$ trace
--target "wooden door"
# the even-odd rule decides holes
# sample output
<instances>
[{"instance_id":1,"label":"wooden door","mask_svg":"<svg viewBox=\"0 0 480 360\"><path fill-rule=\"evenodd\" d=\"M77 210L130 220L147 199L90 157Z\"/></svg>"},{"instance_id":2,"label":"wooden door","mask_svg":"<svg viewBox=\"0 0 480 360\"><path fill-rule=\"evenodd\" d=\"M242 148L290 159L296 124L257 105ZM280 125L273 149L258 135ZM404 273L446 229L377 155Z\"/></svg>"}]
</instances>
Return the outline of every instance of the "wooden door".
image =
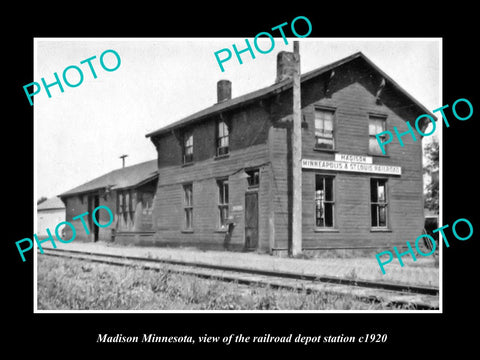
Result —
<instances>
[{"instance_id":1,"label":"wooden door","mask_svg":"<svg viewBox=\"0 0 480 360\"><path fill-rule=\"evenodd\" d=\"M89 230L91 235L90 240L93 240L94 242L98 241L99 237L99 228L95 223L93 220L93 210L97 207L99 206L99 196L97 195L92 195L88 196L88 214L89 212L88 220ZM99 212L97 211L95 215L96 215L97 221L99 221Z\"/></svg>"},{"instance_id":2,"label":"wooden door","mask_svg":"<svg viewBox=\"0 0 480 360\"><path fill-rule=\"evenodd\" d=\"M94 242L98 241L99 239L99 227L94 223L93 222L94 238ZM99 197L100 196L96 195L94 197L94 211L99 205ZM100 215L98 210L96 213L97 222L100 223ZM93 216L93 212L92 210L91 216Z\"/></svg>"},{"instance_id":3,"label":"wooden door","mask_svg":"<svg viewBox=\"0 0 480 360\"><path fill-rule=\"evenodd\" d=\"M245 193L245 248L251 250L258 248L258 192Z\"/></svg>"}]
</instances>

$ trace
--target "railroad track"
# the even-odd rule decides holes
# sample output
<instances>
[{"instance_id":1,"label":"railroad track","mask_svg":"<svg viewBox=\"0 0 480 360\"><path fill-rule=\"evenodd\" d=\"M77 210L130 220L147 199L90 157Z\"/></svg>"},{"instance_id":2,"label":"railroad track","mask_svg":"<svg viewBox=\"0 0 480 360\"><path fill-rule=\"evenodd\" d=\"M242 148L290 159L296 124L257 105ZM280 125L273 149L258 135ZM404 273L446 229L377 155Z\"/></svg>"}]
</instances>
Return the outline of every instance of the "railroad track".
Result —
<instances>
[{"instance_id":1,"label":"railroad track","mask_svg":"<svg viewBox=\"0 0 480 360\"><path fill-rule=\"evenodd\" d=\"M111 265L133 267L148 270L167 270L173 272L201 277L233 282L244 285L265 285L280 289L291 289L308 293L316 291L350 294L360 298L392 304L410 304L412 308L421 310L438 309L438 288L392 283L367 281L328 276L318 276L280 271L274 271L219 265L164 259L149 258L111 254L88 252L76 250L52 249L44 249L44 255L75 259Z\"/></svg>"}]
</instances>

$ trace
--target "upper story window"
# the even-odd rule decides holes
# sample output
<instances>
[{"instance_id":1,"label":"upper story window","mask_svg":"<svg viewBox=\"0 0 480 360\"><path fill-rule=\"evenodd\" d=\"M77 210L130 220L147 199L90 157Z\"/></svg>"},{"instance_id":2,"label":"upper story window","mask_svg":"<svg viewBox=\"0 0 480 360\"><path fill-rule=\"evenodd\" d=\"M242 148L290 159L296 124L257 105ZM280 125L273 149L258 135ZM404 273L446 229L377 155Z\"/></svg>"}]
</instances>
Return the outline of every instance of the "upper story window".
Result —
<instances>
[{"instance_id":1,"label":"upper story window","mask_svg":"<svg viewBox=\"0 0 480 360\"><path fill-rule=\"evenodd\" d=\"M383 155L382 149L380 147L377 140L376 135L386 130L386 117L383 116L369 115L369 153L375 155ZM385 135L381 135L381 139L383 143L385 140Z\"/></svg>"},{"instance_id":2,"label":"upper story window","mask_svg":"<svg viewBox=\"0 0 480 360\"><path fill-rule=\"evenodd\" d=\"M321 149L334 150L334 110L324 109L315 109L315 149Z\"/></svg>"},{"instance_id":3,"label":"upper story window","mask_svg":"<svg viewBox=\"0 0 480 360\"><path fill-rule=\"evenodd\" d=\"M258 188L259 186L260 177L259 176L259 169L254 169L252 170L246 171L246 173L248 176L247 180L248 182L248 187L251 188Z\"/></svg>"},{"instance_id":4,"label":"upper story window","mask_svg":"<svg viewBox=\"0 0 480 360\"><path fill-rule=\"evenodd\" d=\"M191 131L187 131L184 133L183 140L183 163L185 164L193 162L193 132Z\"/></svg>"},{"instance_id":5,"label":"upper story window","mask_svg":"<svg viewBox=\"0 0 480 360\"><path fill-rule=\"evenodd\" d=\"M217 130L216 135L217 143L216 141L217 146L216 155L218 156L225 155L229 153L229 128L226 122L224 121L219 121L217 124Z\"/></svg>"}]
</instances>

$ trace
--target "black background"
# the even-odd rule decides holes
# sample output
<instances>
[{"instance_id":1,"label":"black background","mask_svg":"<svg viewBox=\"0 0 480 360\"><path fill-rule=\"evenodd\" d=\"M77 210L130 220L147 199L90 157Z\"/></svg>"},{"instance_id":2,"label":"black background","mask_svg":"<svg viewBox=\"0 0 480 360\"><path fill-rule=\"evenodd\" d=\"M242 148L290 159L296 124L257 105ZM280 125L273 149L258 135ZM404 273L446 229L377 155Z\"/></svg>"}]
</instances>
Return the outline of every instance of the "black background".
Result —
<instances>
[{"instance_id":1,"label":"black background","mask_svg":"<svg viewBox=\"0 0 480 360\"><path fill-rule=\"evenodd\" d=\"M183 5L183 9L177 10L169 5L154 2L150 4L112 3L105 9L89 3L38 9L9 10L10 23L4 23L3 78L8 80L3 87L3 193L3 212L5 235L2 242L2 274L6 284L2 293L4 314L2 323L4 347L33 356L43 354L53 358L69 356L95 356L104 351L112 356L132 349L136 354L158 358L176 356L187 349L212 355L225 351L231 354L245 349L258 356L261 349L283 351L287 348L301 352L308 351L319 358L331 350L335 353L353 350L376 356L433 354L449 348L466 350L476 345L476 305L478 236L480 231L476 207L478 199L477 152L475 148L480 110L477 92L473 90L479 80L475 32L474 5L449 4L449 9L439 7L419 9L417 5L386 3L382 6L359 4L353 7L346 3L330 4L303 2L303 6L292 6L288 3L250 7L245 3ZM467 98L473 104L474 114L468 121L457 121L449 109L445 110L451 125L443 131L443 224L451 224L459 218L468 218L474 226L474 235L467 241L461 242L449 236L451 248L444 248L443 267L444 314L387 314L340 314L336 313L306 314L166 314L153 313L133 314L33 314L33 252L28 253L26 262L22 264L15 245L16 241L33 234L33 150L33 110L26 99L22 86L33 81L33 37L226 37L253 38L257 33L291 20L300 15L308 17L314 27L310 37L443 37L443 104L451 104L459 98ZM301 334L310 336L343 334L356 337L369 333L387 333L387 344L311 344L307 346L295 344L198 344L193 345L170 344L96 344L97 333L133 335L152 333L159 335L201 335L224 336L241 333L248 336ZM46 143L52 139L37 139Z\"/></svg>"}]
</instances>

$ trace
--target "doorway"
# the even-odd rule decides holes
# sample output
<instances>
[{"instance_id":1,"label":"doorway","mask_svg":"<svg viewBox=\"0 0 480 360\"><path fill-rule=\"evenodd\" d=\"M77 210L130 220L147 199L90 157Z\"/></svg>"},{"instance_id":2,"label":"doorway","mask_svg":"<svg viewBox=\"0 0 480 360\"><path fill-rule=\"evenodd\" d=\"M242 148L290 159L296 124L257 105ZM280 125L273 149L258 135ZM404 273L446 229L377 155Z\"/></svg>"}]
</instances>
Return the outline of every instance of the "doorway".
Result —
<instances>
[{"instance_id":1,"label":"doorway","mask_svg":"<svg viewBox=\"0 0 480 360\"><path fill-rule=\"evenodd\" d=\"M93 241L96 242L99 240L99 228L95 223L93 220L93 210L99 206L99 196L97 195L92 195L94 196L89 196L88 201L88 211L90 215L88 218L89 225L90 231L93 237ZM99 217L98 212L97 210L96 216ZM99 223L99 219L95 219L98 221Z\"/></svg>"},{"instance_id":2,"label":"doorway","mask_svg":"<svg viewBox=\"0 0 480 360\"><path fill-rule=\"evenodd\" d=\"M258 245L258 192L247 192L245 195L245 250L253 250L257 249Z\"/></svg>"}]
</instances>

